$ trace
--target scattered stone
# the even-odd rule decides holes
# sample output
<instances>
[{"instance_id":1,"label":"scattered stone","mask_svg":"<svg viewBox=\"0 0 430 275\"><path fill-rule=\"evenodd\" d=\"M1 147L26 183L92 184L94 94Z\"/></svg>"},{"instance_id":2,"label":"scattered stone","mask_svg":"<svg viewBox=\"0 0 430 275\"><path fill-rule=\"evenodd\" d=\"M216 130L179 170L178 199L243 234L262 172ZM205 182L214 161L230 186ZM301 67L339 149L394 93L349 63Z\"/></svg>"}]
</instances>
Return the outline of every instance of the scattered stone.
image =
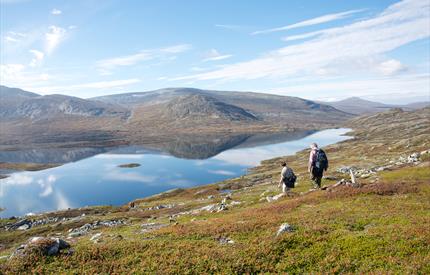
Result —
<instances>
[{"instance_id":1,"label":"scattered stone","mask_svg":"<svg viewBox=\"0 0 430 275\"><path fill-rule=\"evenodd\" d=\"M142 229L141 232L144 233L159 229L164 227L168 226L168 224L154 223L146 223L141 225Z\"/></svg>"},{"instance_id":2,"label":"scattered stone","mask_svg":"<svg viewBox=\"0 0 430 275\"><path fill-rule=\"evenodd\" d=\"M33 237L25 244L20 245L12 255L11 257L25 256L30 253L35 251L39 252L43 255L48 256L53 256L58 254L61 250L65 249L70 248L70 244L63 240L59 238L37 237Z\"/></svg>"},{"instance_id":3,"label":"scattered stone","mask_svg":"<svg viewBox=\"0 0 430 275\"><path fill-rule=\"evenodd\" d=\"M173 204L164 204L155 206L151 207L145 209L147 210L153 210L168 209L174 208L177 205Z\"/></svg>"},{"instance_id":4,"label":"scattered stone","mask_svg":"<svg viewBox=\"0 0 430 275\"><path fill-rule=\"evenodd\" d=\"M273 196L267 196L266 199L268 202L272 202L277 200L287 195L284 193L280 193L280 194Z\"/></svg>"},{"instance_id":5,"label":"scattered stone","mask_svg":"<svg viewBox=\"0 0 430 275\"><path fill-rule=\"evenodd\" d=\"M339 168L336 171L340 173L346 173L344 174L348 173L349 174L351 170L354 172L358 170L356 167L352 166L343 166Z\"/></svg>"},{"instance_id":6,"label":"scattered stone","mask_svg":"<svg viewBox=\"0 0 430 275\"><path fill-rule=\"evenodd\" d=\"M330 180L338 180L338 178L334 176L324 176L323 179Z\"/></svg>"},{"instance_id":7,"label":"scattered stone","mask_svg":"<svg viewBox=\"0 0 430 275\"><path fill-rule=\"evenodd\" d=\"M73 238L85 235L89 233L89 231L100 227L112 227L116 226L125 225L126 223L122 220L110 220L106 221L96 221L90 224L90 223L85 224L81 227L69 230L68 238Z\"/></svg>"},{"instance_id":8,"label":"scattered stone","mask_svg":"<svg viewBox=\"0 0 430 275\"><path fill-rule=\"evenodd\" d=\"M224 203L221 203L218 208L217 212L225 211L229 209L228 208Z\"/></svg>"},{"instance_id":9,"label":"scattered stone","mask_svg":"<svg viewBox=\"0 0 430 275\"><path fill-rule=\"evenodd\" d=\"M235 242L231 239L227 237L220 237L216 240L221 244L223 245L230 244L234 244Z\"/></svg>"},{"instance_id":10,"label":"scattered stone","mask_svg":"<svg viewBox=\"0 0 430 275\"><path fill-rule=\"evenodd\" d=\"M294 232L294 227L287 223L285 223L281 225L277 232L277 236L278 236L286 232Z\"/></svg>"},{"instance_id":11,"label":"scattered stone","mask_svg":"<svg viewBox=\"0 0 430 275\"><path fill-rule=\"evenodd\" d=\"M90 239L90 241L94 242L95 243L99 243L101 240L102 233L100 232L101 233L97 233L93 235Z\"/></svg>"},{"instance_id":12,"label":"scattered stone","mask_svg":"<svg viewBox=\"0 0 430 275\"><path fill-rule=\"evenodd\" d=\"M29 223L25 224L24 224L18 227L17 230L26 230L31 228L31 224L27 224Z\"/></svg>"},{"instance_id":13,"label":"scattered stone","mask_svg":"<svg viewBox=\"0 0 430 275\"><path fill-rule=\"evenodd\" d=\"M237 201L232 201L232 203L231 201L229 205L228 203L229 206L233 206L241 204L241 202Z\"/></svg>"}]
</instances>

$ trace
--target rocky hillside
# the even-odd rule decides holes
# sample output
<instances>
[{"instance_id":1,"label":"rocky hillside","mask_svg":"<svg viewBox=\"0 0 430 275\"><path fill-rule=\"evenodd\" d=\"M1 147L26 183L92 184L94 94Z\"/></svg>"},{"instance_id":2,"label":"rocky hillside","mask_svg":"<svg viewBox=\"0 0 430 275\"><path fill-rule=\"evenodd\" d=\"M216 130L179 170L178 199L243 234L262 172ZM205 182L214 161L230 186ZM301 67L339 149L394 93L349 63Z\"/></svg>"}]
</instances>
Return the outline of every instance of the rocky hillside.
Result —
<instances>
[{"instance_id":1,"label":"rocky hillside","mask_svg":"<svg viewBox=\"0 0 430 275\"><path fill-rule=\"evenodd\" d=\"M100 146L126 144L143 145L148 142L159 143L179 135L210 135L231 133L238 134L257 134L257 133L312 130L335 127L353 116L330 106L299 98L246 92L200 90L191 88L172 88L140 93L121 94L88 99L83 99L61 95L48 95L44 96L12 88L2 86L0 90L0 126L2 130L0 137L0 149L20 149L24 147L81 146Z\"/></svg>"},{"instance_id":2,"label":"rocky hillside","mask_svg":"<svg viewBox=\"0 0 430 275\"><path fill-rule=\"evenodd\" d=\"M367 100L357 97L351 97L346 99L338 101L332 102L320 102L333 107L339 110L352 114L357 115L361 115L382 112L386 111L393 108L401 108L407 111L410 111L430 106L430 102L419 102L403 105L399 105L385 104L371 101Z\"/></svg>"},{"instance_id":3,"label":"rocky hillside","mask_svg":"<svg viewBox=\"0 0 430 275\"><path fill-rule=\"evenodd\" d=\"M164 110L164 115L169 119L173 120L178 119L182 120L187 119L219 119L231 121L252 121L257 119L256 117L243 109L239 107L221 102L211 97L204 95L194 94L196 95L187 95L181 96L167 103Z\"/></svg>"},{"instance_id":4,"label":"rocky hillside","mask_svg":"<svg viewBox=\"0 0 430 275\"><path fill-rule=\"evenodd\" d=\"M354 138L325 148L331 165L324 178L322 190L309 190L310 184L307 168L308 149L294 155L265 161L241 177L214 184L187 189L177 189L147 198L140 199L120 207L104 206L65 210L29 217L0 219L0 267L3 274L44 273L130 274L143 272L166 274L190 273L197 274L217 273L228 274L284 273L299 274L329 273L426 274L430 272L429 258L430 242L430 187L430 125L425 117L429 109L412 112L394 110L374 116L361 117L351 122ZM280 194L277 185L280 169L280 162L285 160L298 176L296 187L289 195ZM350 183L350 170L356 176L356 184Z\"/></svg>"},{"instance_id":5,"label":"rocky hillside","mask_svg":"<svg viewBox=\"0 0 430 275\"><path fill-rule=\"evenodd\" d=\"M129 114L128 110L117 105L109 104L103 102L86 100L75 97L60 95L53 95L41 96L36 94L17 89L0 86L0 120L24 119L27 118L34 120L47 119L56 119L60 116L80 116L84 117L113 116L120 116L127 117Z\"/></svg>"},{"instance_id":6,"label":"rocky hillside","mask_svg":"<svg viewBox=\"0 0 430 275\"><path fill-rule=\"evenodd\" d=\"M132 93L106 96L93 98L104 102L120 104L129 108L133 108L137 106L152 106L175 101L178 97L194 96L209 97L222 103L235 106L241 108L261 120L274 123L283 123L296 124L300 123L309 124L328 124L343 121L352 116L325 104L321 104L311 101L295 97L281 96L260 93L227 91L205 90L190 88L168 88L158 90L139 93Z\"/></svg>"}]
</instances>

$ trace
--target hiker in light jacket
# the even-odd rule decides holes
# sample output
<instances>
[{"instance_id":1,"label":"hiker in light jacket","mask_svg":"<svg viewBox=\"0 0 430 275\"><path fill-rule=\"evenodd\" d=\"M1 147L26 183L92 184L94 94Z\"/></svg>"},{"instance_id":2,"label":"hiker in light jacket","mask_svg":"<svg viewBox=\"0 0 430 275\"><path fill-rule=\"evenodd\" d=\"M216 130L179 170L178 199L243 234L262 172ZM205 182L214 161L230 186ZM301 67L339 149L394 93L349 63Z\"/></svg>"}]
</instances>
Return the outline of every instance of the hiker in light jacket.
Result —
<instances>
[{"instance_id":1,"label":"hiker in light jacket","mask_svg":"<svg viewBox=\"0 0 430 275\"><path fill-rule=\"evenodd\" d=\"M309 157L308 170L310 174L311 178L313 182L314 188L321 188L321 182L323 175L324 171L326 171L328 167L328 160L325 153L322 149L319 149L317 144L313 142L310 146L311 150Z\"/></svg>"}]
</instances>

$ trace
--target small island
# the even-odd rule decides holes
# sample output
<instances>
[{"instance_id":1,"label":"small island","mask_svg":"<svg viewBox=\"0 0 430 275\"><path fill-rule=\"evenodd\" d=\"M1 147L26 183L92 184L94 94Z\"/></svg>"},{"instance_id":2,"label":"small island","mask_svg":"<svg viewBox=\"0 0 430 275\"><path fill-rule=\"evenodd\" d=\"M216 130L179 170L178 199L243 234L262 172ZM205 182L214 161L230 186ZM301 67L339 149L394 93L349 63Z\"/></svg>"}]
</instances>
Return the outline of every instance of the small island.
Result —
<instances>
[{"instance_id":1,"label":"small island","mask_svg":"<svg viewBox=\"0 0 430 275\"><path fill-rule=\"evenodd\" d=\"M123 168L133 168L141 166L141 164L137 163L127 163L129 164L124 164L118 165L118 167Z\"/></svg>"}]
</instances>

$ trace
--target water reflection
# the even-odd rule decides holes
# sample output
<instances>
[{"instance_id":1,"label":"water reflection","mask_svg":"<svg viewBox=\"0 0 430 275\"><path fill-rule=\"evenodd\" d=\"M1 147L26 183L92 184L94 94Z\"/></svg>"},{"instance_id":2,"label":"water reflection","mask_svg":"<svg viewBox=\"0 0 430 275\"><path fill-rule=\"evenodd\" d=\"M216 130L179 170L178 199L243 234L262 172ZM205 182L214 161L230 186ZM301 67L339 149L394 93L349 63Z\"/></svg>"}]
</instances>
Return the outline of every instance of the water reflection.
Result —
<instances>
[{"instance_id":1,"label":"water reflection","mask_svg":"<svg viewBox=\"0 0 430 275\"><path fill-rule=\"evenodd\" d=\"M187 141L174 146L176 153L180 152L181 156L190 156L195 155L197 159L185 159L166 154L161 149L153 148L145 148L137 146L117 149L112 152L101 154L47 170L35 172L25 172L13 174L8 178L0 180L0 207L6 208L5 212L0 212L0 216L22 215L29 212L39 212L91 205L121 205L134 199L148 196L174 188L184 188L214 182L241 175L250 167L258 164L261 160L294 153L306 147L312 142L318 142L321 146L347 139L343 135L348 129L332 129L319 132L294 140L291 136L284 135L279 143L269 144L261 137L248 137L241 144L236 144L239 139L225 139L209 140L209 150L204 151L203 141L198 147L191 148L189 155L181 152L186 148L190 148ZM197 158L206 154L213 154L224 146L231 148L205 160ZM131 162L142 164L135 168L119 168L118 165ZM281 140L288 137L289 141Z\"/></svg>"}]
</instances>

